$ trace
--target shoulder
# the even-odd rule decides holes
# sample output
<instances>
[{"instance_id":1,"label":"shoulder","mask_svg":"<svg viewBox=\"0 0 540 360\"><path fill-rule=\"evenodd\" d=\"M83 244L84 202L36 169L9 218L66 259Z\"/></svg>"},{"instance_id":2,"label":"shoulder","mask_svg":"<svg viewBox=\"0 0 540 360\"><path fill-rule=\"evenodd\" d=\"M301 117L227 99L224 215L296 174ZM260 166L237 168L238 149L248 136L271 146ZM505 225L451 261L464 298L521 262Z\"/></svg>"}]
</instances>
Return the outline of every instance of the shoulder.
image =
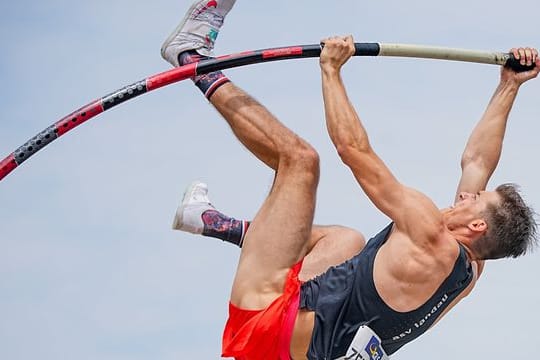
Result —
<instances>
[{"instance_id":1,"label":"shoulder","mask_svg":"<svg viewBox=\"0 0 540 360\"><path fill-rule=\"evenodd\" d=\"M395 256L401 254L400 264L406 261L418 264L424 269L429 268L438 273L448 275L454 267L461 254L459 243L445 231L422 231L420 226L417 232L404 231L395 225L390 234L389 241L390 252Z\"/></svg>"},{"instance_id":2,"label":"shoulder","mask_svg":"<svg viewBox=\"0 0 540 360\"><path fill-rule=\"evenodd\" d=\"M422 250L424 256L431 257L438 260L437 262L444 263L449 266L453 266L460 253L460 248L459 244L453 236L448 231L442 219L441 215L433 213L423 217L418 215L415 225L411 224L404 229L396 225L395 232L408 239L411 245Z\"/></svg>"},{"instance_id":3,"label":"shoulder","mask_svg":"<svg viewBox=\"0 0 540 360\"><path fill-rule=\"evenodd\" d=\"M447 246L446 242L449 240L448 236L448 232L444 222L443 215L441 211L428 196L417 190L412 188L406 188L405 193L408 194L402 198L402 212L398 218L393 219L397 228L404 233L414 242L421 246L434 247Z\"/></svg>"}]
</instances>

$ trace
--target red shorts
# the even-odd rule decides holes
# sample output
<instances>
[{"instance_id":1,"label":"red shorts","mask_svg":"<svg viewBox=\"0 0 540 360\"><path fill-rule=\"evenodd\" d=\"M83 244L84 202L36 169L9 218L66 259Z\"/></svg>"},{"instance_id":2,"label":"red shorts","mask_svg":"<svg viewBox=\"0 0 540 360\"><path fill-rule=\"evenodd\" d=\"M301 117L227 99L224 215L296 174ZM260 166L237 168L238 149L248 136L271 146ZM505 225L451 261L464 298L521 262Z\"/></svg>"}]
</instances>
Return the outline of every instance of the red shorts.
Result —
<instances>
[{"instance_id":1,"label":"red shorts","mask_svg":"<svg viewBox=\"0 0 540 360\"><path fill-rule=\"evenodd\" d=\"M290 343L297 313L299 308L300 283L298 276L303 262L299 262L291 268L287 276L282 295L275 300L266 308L262 310L245 310L237 307L229 302L229 318L224 329L222 348L222 357L233 357L237 360L290 360Z\"/></svg>"}]
</instances>

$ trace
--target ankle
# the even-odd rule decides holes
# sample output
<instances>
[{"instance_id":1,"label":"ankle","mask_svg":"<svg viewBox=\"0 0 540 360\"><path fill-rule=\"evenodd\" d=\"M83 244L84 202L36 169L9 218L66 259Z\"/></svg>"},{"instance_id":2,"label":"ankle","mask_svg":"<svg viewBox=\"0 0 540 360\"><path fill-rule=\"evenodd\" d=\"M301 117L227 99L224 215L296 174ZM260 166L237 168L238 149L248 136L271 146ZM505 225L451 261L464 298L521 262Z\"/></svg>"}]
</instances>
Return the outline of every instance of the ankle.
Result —
<instances>
[{"instance_id":1,"label":"ankle","mask_svg":"<svg viewBox=\"0 0 540 360\"><path fill-rule=\"evenodd\" d=\"M192 80L194 83L201 91L208 100L216 90L220 87L226 83L231 81L220 71L216 71L207 74L195 76ZM178 56L178 61L180 66L212 58L205 56L201 55L194 50L191 50L180 53Z\"/></svg>"},{"instance_id":2,"label":"ankle","mask_svg":"<svg viewBox=\"0 0 540 360\"><path fill-rule=\"evenodd\" d=\"M204 229L201 235L218 238L222 240L236 245L242 247L245 234L249 226L249 222L235 219L228 216L216 210L207 210L202 215L202 220L204 224Z\"/></svg>"}]
</instances>

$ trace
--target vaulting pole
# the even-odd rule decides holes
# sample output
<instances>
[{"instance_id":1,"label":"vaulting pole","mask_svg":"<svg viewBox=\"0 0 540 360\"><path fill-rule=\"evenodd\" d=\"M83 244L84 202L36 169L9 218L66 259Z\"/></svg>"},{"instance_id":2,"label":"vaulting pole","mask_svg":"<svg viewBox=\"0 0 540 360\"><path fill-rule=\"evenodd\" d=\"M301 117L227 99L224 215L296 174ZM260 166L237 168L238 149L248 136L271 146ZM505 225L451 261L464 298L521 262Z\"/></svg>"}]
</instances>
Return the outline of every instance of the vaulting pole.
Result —
<instances>
[{"instance_id":1,"label":"vaulting pole","mask_svg":"<svg viewBox=\"0 0 540 360\"><path fill-rule=\"evenodd\" d=\"M321 45L304 45L249 51L220 57L193 63L151 76L145 79L124 87L84 106L64 117L29 140L0 162L0 181L30 157L56 139L83 123L103 112L126 101L153 90L199 75L215 71L247 65L280 60L319 57L321 52ZM510 53L494 52L416 45L401 44L355 43L355 56L386 56L424 58L459 61L509 66L518 71L525 71L533 68L522 66Z\"/></svg>"}]
</instances>

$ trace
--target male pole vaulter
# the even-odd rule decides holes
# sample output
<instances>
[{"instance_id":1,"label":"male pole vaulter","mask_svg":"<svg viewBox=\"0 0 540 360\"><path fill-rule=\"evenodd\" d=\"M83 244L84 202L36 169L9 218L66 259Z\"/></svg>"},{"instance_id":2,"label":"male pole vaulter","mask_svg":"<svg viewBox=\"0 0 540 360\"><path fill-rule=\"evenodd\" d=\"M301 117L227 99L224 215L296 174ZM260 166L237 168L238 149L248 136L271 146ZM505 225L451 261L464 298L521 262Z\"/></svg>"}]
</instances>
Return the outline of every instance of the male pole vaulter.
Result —
<instances>
[{"instance_id":1,"label":"male pole vaulter","mask_svg":"<svg viewBox=\"0 0 540 360\"><path fill-rule=\"evenodd\" d=\"M328 132L340 156L369 198L392 222L365 245L361 235L344 227L320 227L312 226L319 173L319 157L310 145L284 126L258 102L233 84L220 71L196 77L192 80L230 125L237 138L258 158L276 172L273 187L252 222L234 220L215 210L210 204L205 184L195 183L186 193L172 225L177 229L218 237L237 244L242 248L229 306L229 318L223 336L223 356L242 360L279 359L382 359L421 335L457 303L470 293L482 271L485 260L524 255L533 244L536 227L532 210L525 204L513 185L504 184L491 191L483 191L499 160L508 115L521 83L538 76L540 63L536 49L522 48L513 50L515 56L525 64L537 63L534 70L518 73L503 67L500 83L483 117L472 133L462 158L462 175L453 207L441 210L424 194L400 183L373 150L358 115L348 99L340 74L341 68L354 53L354 41L350 36L325 39L320 59L324 100ZM162 46L162 56L175 67L211 57L214 42L226 15L234 4L234 0L203 1L193 3L182 22Z\"/></svg>"}]
</instances>

